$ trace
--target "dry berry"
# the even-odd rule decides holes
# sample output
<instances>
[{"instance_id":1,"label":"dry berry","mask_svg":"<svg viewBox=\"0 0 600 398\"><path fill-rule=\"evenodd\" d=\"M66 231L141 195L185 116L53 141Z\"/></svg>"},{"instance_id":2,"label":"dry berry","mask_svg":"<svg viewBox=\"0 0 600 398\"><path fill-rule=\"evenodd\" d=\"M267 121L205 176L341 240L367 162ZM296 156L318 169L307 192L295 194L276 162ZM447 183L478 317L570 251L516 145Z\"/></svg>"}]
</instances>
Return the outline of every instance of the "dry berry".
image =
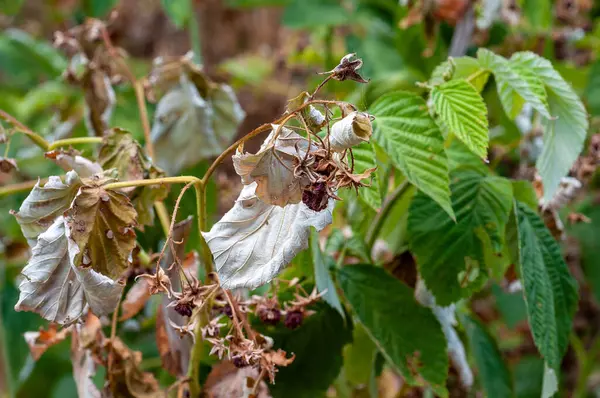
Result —
<instances>
[{"instance_id":1,"label":"dry berry","mask_svg":"<svg viewBox=\"0 0 600 398\"><path fill-rule=\"evenodd\" d=\"M221 308L221 312L229 318L232 319L233 317L233 312L231 307L228 303Z\"/></svg>"},{"instance_id":2,"label":"dry berry","mask_svg":"<svg viewBox=\"0 0 600 398\"><path fill-rule=\"evenodd\" d=\"M189 302L179 302L175 305L174 310L178 313L183 316L190 317L192 316L192 312L195 305L194 303L187 301Z\"/></svg>"},{"instance_id":3,"label":"dry berry","mask_svg":"<svg viewBox=\"0 0 600 398\"><path fill-rule=\"evenodd\" d=\"M285 327L286 327L293 330L297 328L302 324L304 316L303 317L303 312L299 310L294 310L296 311L291 311L287 312L284 323L285 323Z\"/></svg>"},{"instance_id":4,"label":"dry berry","mask_svg":"<svg viewBox=\"0 0 600 398\"><path fill-rule=\"evenodd\" d=\"M257 305L256 312L260 320L264 323L270 325L277 325L281 318L281 312L276 303L265 302L267 303L262 303Z\"/></svg>"},{"instance_id":5,"label":"dry berry","mask_svg":"<svg viewBox=\"0 0 600 398\"><path fill-rule=\"evenodd\" d=\"M329 196L327 190L325 183L321 182L316 182L318 183L313 184L306 189L302 193L302 201L306 206L315 211L321 211L327 208Z\"/></svg>"},{"instance_id":6,"label":"dry berry","mask_svg":"<svg viewBox=\"0 0 600 398\"><path fill-rule=\"evenodd\" d=\"M243 368L249 365L247 361L241 356L234 356L232 359L232 363L238 368Z\"/></svg>"}]
</instances>

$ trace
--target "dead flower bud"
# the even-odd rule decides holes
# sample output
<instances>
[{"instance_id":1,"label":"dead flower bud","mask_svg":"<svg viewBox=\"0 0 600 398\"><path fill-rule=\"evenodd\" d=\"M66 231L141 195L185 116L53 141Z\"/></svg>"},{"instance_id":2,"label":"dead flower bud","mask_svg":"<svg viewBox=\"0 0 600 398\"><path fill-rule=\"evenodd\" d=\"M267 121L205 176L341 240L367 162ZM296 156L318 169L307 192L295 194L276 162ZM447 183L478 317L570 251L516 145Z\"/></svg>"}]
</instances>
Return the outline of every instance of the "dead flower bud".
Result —
<instances>
[{"instance_id":1,"label":"dead flower bud","mask_svg":"<svg viewBox=\"0 0 600 398\"><path fill-rule=\"evenodd\" d=\"M197 321L194 321L193 323L186 325L179 325L174 322L170 319L169 318L169 323L172 328L178 333L180 338L182 338L186 336L186 335L190 335L195 344L195 336L194 331Z\"/></svg>"},{"instance_id":2,"label":"dead flower bud","mask_svg":"<svg viewBox=\"0 0 600 398\"><path fill-rule=\"evenodd\" d=\"M591 223L591 219L583 214L574 212L573 212L569 214L568 213L567 219L570 224L585 223Z\"/></svg>"},{"instance_id":3,"label":"dead flower bud","mask_svg":"<svg viewBox=\"0 0 600 398\"><path fill-rule=\"evenodd\" d=\"M268 376L271 383L274 383L275 379L275 374L277 371L277 367L286 367L294 361L296 355L293 355L289 358L286 357L287 353L279 348L277 351L270 351L263 353L260 363L261 368L265 370Z\"/></svg>"},{"instance_id":4,"label":"dead flower bud","mask_svg":"<svg viewBox=\"0 0 600 398\"><path fill-rule=\"evenodd\" d=\"M328 205L329 195L326 184L325 182L316 182L305 189L302 194L302 202L311 210L319 212L327 208Z\"/></svg>"},{"instance_id":5,"label":"dead flower bud","mask_svg":"<svg viewBox=\"0 0 600 398\"><path fill-rule=\"evenodd\" d=\"M204 339L215 338L219 336L221 326L222 327L227 325L223 323L219 323L220 317L218 317L213 319L208 324L201 329L202 336Z\"/></svg>"},{"instance_id":6,"label":"dead flower bud","mask_svg":"<svg viewBox=\"0 0 600 398\"><path fill-rule=\"evenodd\" d=\"M16 162L15 159L9 158L4 158L0 157L0 172L5 174L9 173L14 170L18 170L18 167Z\"/></svg>"},{"instance_id":7,"label":"dead flower bud","mask_svg":"<svg viewBox=\"0 0 600 398\"><path fill-rule=\"evenodd\" d=\"M136 281L139 278L143 278L147 279L150 284L150 291L152 295L162 292L166 293L169 298L172 298L171 282L169 278L161 267L158 267L155 275L149 274L143 274L136 277Z\"/></svg>"},{"instance_id":8,"label":"dead flower bud","mask_svg":"<svg viewBox=\"0 0 600 398\"><path fill-rule=\"evenodd\" d=\"M364 79L357 71L362 67L363 61L359 58L353 59L356 55L355 53L351 53L346 55L341 59L339 64L331 71L320 73L323 74L329 74L334 79L340 81L348 80L352 80L356 81L360 83L367 83L370 81Z\"/></svg>"},{"instance_id":9,"label":"dead flower bud","mask_svg":"<svg viewBox=\"0 0 600 398\"><path fill-rule=\"evenodd\" d=\"M331 128L330 140L330 147L332 151L341 152L363 142L368 142L372 134L372 128L371 117L368 113L353 111L341 120L333 124Z\"/></svg>"},{"instance_id":10,"label":"dead flower bud","mask_svg":"<svg viewBox=\"0 0 600 398\"><path fill-rule=\"evenodd\" d=\"M210 349L209 355L218 355L216 356L221 360L228 351L228 347L225 344L225 339L223 338L207 338L206 341L213 345L212 346L211 351Z\"/></svg>"},{"instance_id":11,"label":"dead flower bud","mask_svg":"<svg viewBox=\"0 0 600 398\"><path fill-rule=\"evenodd\" d=\"M276 299L272 298L271 299L267 299L262 302L258 303L255 310L256 314L263 323L270 325L277 325L281 318L281 311L278 303Z\"/></svg>"}]
</instances>

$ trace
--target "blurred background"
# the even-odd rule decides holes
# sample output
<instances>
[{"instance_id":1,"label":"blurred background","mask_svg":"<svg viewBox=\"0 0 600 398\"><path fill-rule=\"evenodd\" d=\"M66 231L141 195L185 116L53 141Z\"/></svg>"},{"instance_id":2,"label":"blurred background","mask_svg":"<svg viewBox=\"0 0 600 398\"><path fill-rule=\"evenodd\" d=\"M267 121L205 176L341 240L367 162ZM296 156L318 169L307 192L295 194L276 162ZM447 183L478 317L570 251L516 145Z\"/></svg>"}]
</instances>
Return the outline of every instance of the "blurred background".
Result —
<instances>
[{"instance_id":1,"label":"blurred background","mask_svg":"<svg viewBox=\"0 0 600 398\"><path fill-rule=\"evenodd\" d=\"M151 69L153 58L185 55L191 48L211 80L230 84L247 116L236 131L238 136L280 116L288 99L305 90L311 91L322 79L317 73L332 69L345 54L355 52L364 62L362 73L371 83L331 82L321 95L351 101L364 110L383 93L400 89L419 91L415 83L428 80L434 68L449 56L474 55L478 47L486 47L505 56L528 49L549 59L584 100L592 119L590 135L600 131L600 1L589 0L120 0L0 0L0 107L49 140L86 135L83 94L61 78L68 61L63 53L52 46L54 34L82 23L87 18L110 19L109 30L113 44L122 48L135 75L143 78ZM37 330L43 323L38 314L13 311L18 295L15 279L28 257L28 248L9 209L17 209L27 193L0 198L0 390L21 397L75 397L68 341L52 347L40 360L34 362L22 334ZM539 397L544 366L527 331L522 293L511 293L507 286L494 284L472 300L471 307L494 335L511 370L517 397ZM576 211L590 218L591 223L566 224L567 237L563 244L570 268L579 281L581 298L574 326L580 343L587 347L600 331L600 254L600 193L596 177L564 215ZM493 89L483 92L490 109L491 160L503 175L516 176L520 173L521 154L517 149L522 138L517 125L506 118ZM154 371L165 384L170 376L160 370L161 362L156 349L152 309L149 305L143 316L127 321L123 328L128 345L144 353L143 369ZM59 170L23 137L15 137L6 153L19 160L19 172L0 175L0 185L32 180ZM239 179L232 177L231 163L221 169L209 189L209 212L215 221L228 209L239 191ZM136 101L131 85L115 85L117 101L111 124L129 130L143 142ZM583 369L571 347L562 365L570 392L581 380L583 371L591 392L600 386L600 373L593 363ZM394 233L395 224L387 227L390 270L400 261L404 239ZM392 374L380 375L380 396L397 396L397 384ZM159 247L161 228L147 226L139 240L151 247ZM349 221L357 225L367 222L373 214L369 209L346 209ZM208 163L200 160L179 174L201 175ZM181 214L194 214L194 203L192 195L183 202ZM467 396L458 385L452 395ZM171 206L178 192L171 192L167 206ZM262 140L261 136L247 146L254 149ZM401 207L392 215L401 218ZM192 237L189 246L198 245ZM151 117L156 105L150 104Z\"/></svg>"}]
</instances>

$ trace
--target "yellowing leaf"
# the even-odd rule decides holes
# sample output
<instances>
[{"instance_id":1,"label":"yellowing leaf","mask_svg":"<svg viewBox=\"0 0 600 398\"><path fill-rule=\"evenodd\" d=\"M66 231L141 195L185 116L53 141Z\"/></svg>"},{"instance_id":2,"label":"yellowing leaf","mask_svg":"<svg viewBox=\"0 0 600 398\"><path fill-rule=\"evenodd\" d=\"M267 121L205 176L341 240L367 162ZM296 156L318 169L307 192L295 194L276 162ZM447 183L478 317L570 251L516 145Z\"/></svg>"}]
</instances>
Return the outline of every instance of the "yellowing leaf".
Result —
<instances>
[{"instance_id":1,"label":"yellowing leaf","mask_svg":"<svg viewBox=\"0 0 600 398\"><path fill-rule=\"evenodd\" d=\"M118 278L128 267L128 258L135 245L135 233L133 229L136 223L136 211L127 196L118 192L106 189L102 186L107 180L96 177L85 181L87 183L81 187L68 212L66 219L70 237L73 241L74 265L92 269L112 278Z\"/></svg>"},{"instance_id":2,"label":"yellowing leaf","mask_svg":"<svg viewBox=\"0 0 600 398\"><path fill-rule=\"evenodd\" d=\"M308 241L311 227L315 227L318 232L332 222L333 199L329 199L329 205L325 210L318 212L311 210L303 203L281 207L264 203L255 195L256 183L244 187L233 208L208 232L203 234L213 255L222 286L226 289L231 289L244 287L252 289L270 281L302 250L308 247Z\"/></svg>"}]
</instances>

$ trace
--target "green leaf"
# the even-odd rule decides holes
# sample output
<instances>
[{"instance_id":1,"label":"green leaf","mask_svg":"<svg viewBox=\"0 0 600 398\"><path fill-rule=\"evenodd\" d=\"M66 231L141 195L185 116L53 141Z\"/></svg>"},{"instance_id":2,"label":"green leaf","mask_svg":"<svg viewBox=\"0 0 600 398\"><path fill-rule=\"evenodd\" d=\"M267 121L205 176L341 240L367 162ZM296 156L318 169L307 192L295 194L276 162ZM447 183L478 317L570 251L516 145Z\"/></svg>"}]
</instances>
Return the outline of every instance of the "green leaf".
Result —
<instances>
[{"instance_id":1,"label":"green leaf","mask_svg":"<svg viewBox=\"0 0 600 398\"><path fill-rule=\"evenodd\" d=\"M492 71L496 81L498 93L506 113L513 119L519 114L525 102L530 103L543 117L550 118L550 112L543 83L537 75L530 69L524 67L518 63L510 62L503 57L499 56L488 50L482 48L477 51L478 59L482 66Z\"/></svg>"},{"instance_id":2,"label":"green leaf","mask_svg":"<svg viewBox=\"0 0 600 398\"><path fill-rule=\"evenodd\" d=\"M475 361L479 379L488 398L493 398L514 397L512 385L511 375L493 338L485 328L478 320L467 315L462 315L460 318L467 335L471 351Z\"/></svg>"},{"instance_id":3,"label":"green leaf","mask_svg":"<svg viewBox=\"0 0 600 398\"><path fill-rule=\"evenodd\" d=\"M313 28L320 28L328 26L336 26L350 23L350 15L347 9L337 0L290 0L290 2L285 8L282 18L282 24L290 28L300 29Z\"/></svg>"},{"instance_id":4,"label":"green leaf","mask_svg":"<svg viewBox=\"0 0 600 398\"><path fill-rule=\"evenodd\" d=\"M550 398L554 396L558 391L558 379L555 370L549 367L547 362L544 362L544 373L542 387L542 391L541 398Z\"/></svg>"},{"instance_id":5,"label":"green leaf","mask_svg":"<svg viewBox=\"0 0 600 398\"><path fill-rule=\"evenodd\" d=\"M510 181L504 178L485 174L482 170L467 169L458 170L452 173L452 200L457 222L453 221L436 203L421 193L417 194L411 204L409 211L408 225L409 243L412 251L416 256L421 275L436 298L438 305L445 306L479 289L487 273L487 267L484 263L483 242L488 239L493 250L497 253L502 250L505 229L512 203L512 189Z\"/></svg>"},{"instance_id":6,"label":"green leaf","mask_svg":"<svg viewBox=\"0 0 600 398\"><path fill-rule=\"evenodd\" d=\"M346 317L337 293L336 287L331 277L329 269L332 262L333 262L331 258L323 253L319 245L319 233L313 229L311 231L310 242L312 257L314 266L315 282L319 293L325 292L323 298L330 306L338 311L343 318Z\"/></svg>"},{"instance_id":7,"label":"green leaf","mask_svg":"<svg viewBox=\"0 0 600 398\"><path fill-rule=\"evenodd\" d=\"M188 0L161 0L161 4L166 13L177 28L182 28L186 26L190 18L194 16L194 11L191 6L194 1Z\"/></svg>"},{"instance_id":8,"label":"green leaf","mask_svg":"<svg viewBox=\"0 0 600 398\"><path fill-rule=\"evenodd\" d=\"M477 59L475 58L465 56L461 57L453 58L454 65L454 71L452 74L452 79L463 79L474 86L477 91L481 92L486 84L490 75L490 71L483 68ZM449 61L445 61L433 70L430 80L430 85L439 85L445 82L443 75L451 69Z\"/></svg>"},{"instance_id":9,"label":"green leaf","mask_svg":"<svg viewBox=\"0 0 600 398\"><path fill-rule=\"evenodd\" d=\"M436 112L443 124L448 127L449 131L455 135L465 143L469 149L483 159L487 159L487 151L489 139L488 134L487 108L482 98L474 87L465 80L452 80L433 88L431 92L431 97Z\"/></svg>"},{"instance_id":10,"label":"green leaf","mask_svg":"<svg viewBox=\"0 0 600 398\"><path fill-rule=\"evenodd\" d=\"M590 287L596 300L600 302L600 257L598 254L597 246L600 239L600 208L593 199L584 202L577 206L576 211L581 213L590 218L590 223L566 224L568 236L576 239L580 250L581 260L581 266L584 273L586 282Z\"/></svg>"},{"instance_id":11,"label":"green leaf","mask_svg":"<svg viewBox=\"0 0 600 398\"><path fill-rule=\"evenodd\" d=\"M359 323L354 325L352 344L347 345L344 349L344 371L346 379L354 386L368 385L374 372L374 365L375 357L378 352L377 347L362 324Z\"/></svg>"},{"instance_id":12,"label":"green leaf","mask_svg":"<svg viewBox=\"0 0 600 398\"><path fill-rule=\"evenodd\" d=\"M444 149L443 139L440 130L429 114L424 99L413 93L400 91L385 95L379 99L371 106L370 111L375 117L374 126L374 138L378 144L382 146L389 156L395 166L400 169L410 182L440 205L450 216L455 217L450 202L448 162Z\"/></svg>"},{"instance_id":13,"label":"green leaf","mask_svg":"<svg viewBox=\"0 0 600 398\"><path fill-rule=\"evenodd\" d=\"M544 120L544 146L541 154L536 164L544 185L544 198L547 202L553 197L562 177L566 176L582 150L589 125L587 113L583 104L571 87L553 67L549 61L531 52L520 52L513 55L510 62L534 73L545 86L548 96L548 102L553 120L548 119Z\"/></svg>"},{"instance_id":14,"label":"green leaf","mask_svg":"<svg viewBox=\"0 0 600 398\"><path fill-rule=\"evenodd\" d=\"M446 340L438 322L431 311L416 302L413 290L378 267L367 265L344 266L339 272L339 281L346 297L358 318L390 364L394 366L411 385L422 385L424 380L439 396L448 397L445 385L448 369L448 359L446 351Z\"/></svg>"},{"instance_id":15,"label":"green leaf","mask_svg":"<svg viewBox=\"0 0 600 398\"><path fill-rule=\"evenodd\" d=\"M281 348L289 354L295 353L296 357L293 363L287 367L278 369L277 378L277 383L268 387L274 398L310 398L322 396L338 375L342 366L342 348L351 341L351 331L337 311L327 305L322 305L317 308L317 313L306 318L302 326L294 330L280 328L274 331L269 330L268 335L274 339L276 349Z\"/></svg>"},{"instance_id":16,"label":"green leaf","mask_svg":"<svg viewBox=\"0 0 600 398\"><path fill-rule=\"evenodd\" d=\"M363 142L362 143L352 148L352 152L354 159L354 173L363 173L365 170L377 167L376 157L372 142ZM359 191L359 198L366 204L377 211L382 206L382 198L379 180L377 172L376 171L371 174L370 186L361 188Z\"/></svg>"},{"instance_id":17,"label":"green leaf","mask_svg":"<svg viewBox=\"0 0 600 398\"><path fill-rule=\"evenodd\" d=\"M590 111L593 116L600 116L600 60L597 60L591 67L589 74L589 79L585 91L584 95Z\"/></svg>"},{"instance_id":18,"label":"green leaf","mask_svg":"<svg viewBox=\"0 0 600 398\"><path fill-rule=\"evenodd\" d=\"M344 234L340 229L333 229L329 235L325 249L326 254L333 257L343 251L348 255L354 256L365 262L368 262L370 258L365 242L361 237L354 235L348 238Z\"/></svg>"},{"instance_id":19,"label":"green leaf","mask_svg":"<svg viewBox=\"0 0 600 398\"><path fill-rule=\"evenodd\" d=\"M562 357L566 351L573 318L577 305L578 294L576 282L569 272L559 246L545 226L541 218L527 206L521 203L517 203L515 209L517 216L519 247L519 259L521 270L521 274L529 321L534 341L540 352L551 368L558 371Z\"/></svg>"}]
</instances>

